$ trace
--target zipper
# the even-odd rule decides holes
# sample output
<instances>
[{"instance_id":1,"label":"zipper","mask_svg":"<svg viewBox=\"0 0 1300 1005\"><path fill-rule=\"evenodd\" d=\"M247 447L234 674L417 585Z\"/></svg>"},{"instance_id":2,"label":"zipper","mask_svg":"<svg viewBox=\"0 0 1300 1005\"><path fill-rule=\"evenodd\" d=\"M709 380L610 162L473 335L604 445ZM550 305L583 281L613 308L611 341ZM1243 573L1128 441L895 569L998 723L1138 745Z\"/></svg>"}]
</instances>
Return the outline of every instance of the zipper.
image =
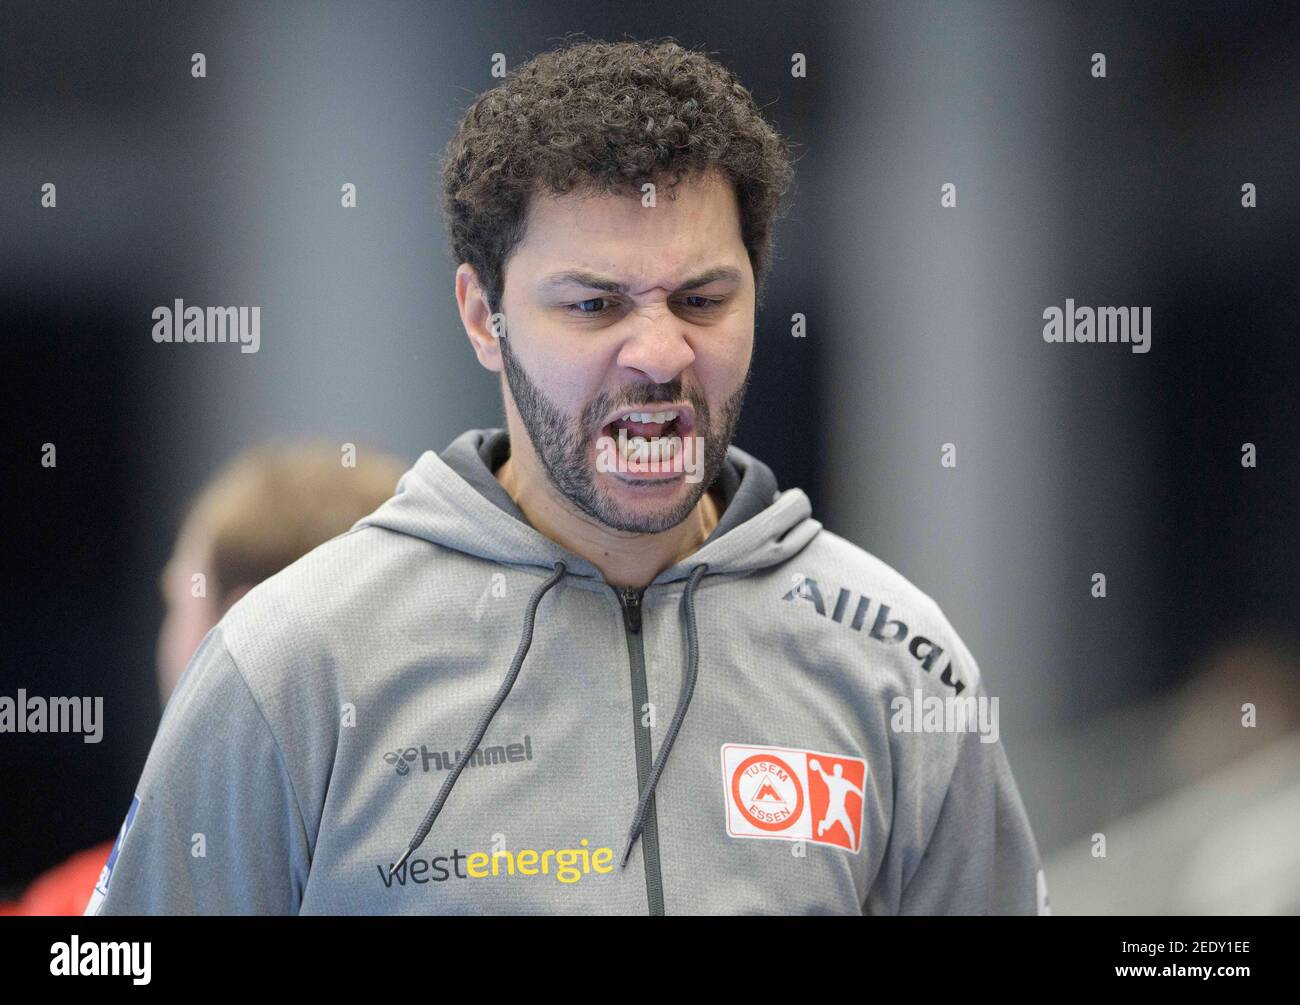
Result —
<instances>
[{"instance_id":1,"label":"zipper","mask_svg":"<svg viewBox=\"0 0 1300 1005\"><path fill-rule=\"evenodd\" d=\"M641 632L643 599L644 591L629 587L620 588L615 587L622 609L630 663L633 720L638 780L638 798L645 789L652 766L652 756L649 730L641 724L642 710L648 702L648 691L644 662L644 644ZM653 795L648 801L643 827L639 839L644 860L649 911L650 915L664 915L664 909L655 802Z\"/></svg>"},{"instance_id":2,"label":"zipper","mask_svg":"<svg viewBox=\"0 0 1300 1005\"><path fill-rule=\"evenodd\" d=\"M620 593L620 599L622 603L626 630L631 633L639 634L641 630L641 606L642 592L630 587L624 587Z\"/></svg>"}]
</instances>

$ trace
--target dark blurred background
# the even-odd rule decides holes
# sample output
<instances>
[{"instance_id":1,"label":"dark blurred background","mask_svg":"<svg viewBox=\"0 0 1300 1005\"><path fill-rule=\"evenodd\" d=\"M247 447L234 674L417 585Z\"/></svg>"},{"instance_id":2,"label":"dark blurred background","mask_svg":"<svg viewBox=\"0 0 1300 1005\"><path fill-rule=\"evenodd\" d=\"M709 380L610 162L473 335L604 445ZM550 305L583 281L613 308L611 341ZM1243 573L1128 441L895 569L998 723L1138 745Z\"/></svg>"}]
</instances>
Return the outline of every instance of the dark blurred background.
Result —
<instances>
[{"instance_id":1,"label":"dark blurred background","mask_svg":"<svg viewBox=\"0 0 1300 1005\"><path fill-rule=\"evenodd\" d=\"M26 3L0 6L0 301L5 525L0 695L103 695L106 733L98 745L74 735L0 735L0 898L78 849L114 836L161 716L152 664L162 606L156 582L192 493L235 451L271 436L314 436L392 451L411 461L470 427L502 424L496 381L476 364L457 318L437 187L438 158L467 102L490 86L494 52L513 66L576 31L607 40L670 36L729 65L799 152L798 177L758 326L754 382L736 443L770 463L783 487L804 487L821 522L893 565L938 601L970 646L1001 709L1001 735L1040 843L1056 913L1300 911L1300 705L1296 649L1300 580L1296 311L1300 304L1300 9L1293 4L680 3ZM262 347L155 345L151 310L173 302L262 305ZM1045 344L1042 311L1069 298L1079 304L1151 307L1152 346ZM343 183L358 185L358 209L339 208ZM40 207L43 183L57 184L58 209ZM940 208L940 186L957 185L957 208ZM957 468L939 465L942 444L957 444ZM808 316L807 338L790 337L793 313ZM192 53L206 55L207 78L190 76ZM1106 599L1090 595L1094 572L1107 575ZM40 466L45 442L57 445L57 468ZM1256 444L1258 467L1240 465L1244 442ZM1244 702L1257 705L1258 726L1240 725ZM1257 186L1258 208L1241 206L1245 182ZM1106 78L1092 77L1092 53L1106 54ZM807 57L807 78L790 75L794 53Z\"/></svg>"}]
</instances>

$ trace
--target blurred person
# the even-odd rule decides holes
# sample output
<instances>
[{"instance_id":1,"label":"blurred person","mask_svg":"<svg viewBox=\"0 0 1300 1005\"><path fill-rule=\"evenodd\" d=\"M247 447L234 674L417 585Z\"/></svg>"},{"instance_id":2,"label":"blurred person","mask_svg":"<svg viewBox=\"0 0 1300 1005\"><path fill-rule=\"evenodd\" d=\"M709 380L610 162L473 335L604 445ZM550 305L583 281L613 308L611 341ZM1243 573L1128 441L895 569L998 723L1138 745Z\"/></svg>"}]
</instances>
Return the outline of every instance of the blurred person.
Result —
<instances>
[{"instance_id":1,"label":"blurred person","mask_svg":"<svg viewBox=\"0 0 1300 1005\"><path fill-rule=\"evenodd\" d=\"M162 723L89 914L756 913L921 914L1046 913L1046 889L1032 833L998 736L931 725L930 703L988 699L974 658L933 599L873 555L822 528L801 489L781 490L766 464L731 444L753 362L755 319L781 201L794 175L790 150L734 75L706 55L666 42L581 42L534 57L472 103L449 146L442 174L460 318L477 359L499 385L507 429L467 429L440 454L426 450L376 514L246 594L203 641ZM799 419L796 402L761 402Z\"/></svg>"},{"instance_id":2,"label":"blurred person","mask_svg":"<svg viewBox=\"0 0 1300 1005\"><path fill-rule=\"evenodd\" d=\"M1054 736L1053 749L1063 753L1062 762L1078 766L1104 737L1110 754L1098 770L1104 779L1123 778L1122 802L1114 806L1072 799L1076 839L1054 850L1047 864L1062 914L1180 915L1295 914L1300 907L1300 847L1293 838L1300 823L1300 693L1293 684L1300 669L1300 652L1293 633L1283 626L1262 622L1234 626L1193 662L1186 682L1113 715L1102 716L1076 733ZM1099 857L1096 836L1103 833L1114 850ZM1071 774L1079 790L1098 788L1098 783L1080 784L1078 767Z\"/></svg>"},{"instance_id":3,"label":"blurred person","mask_svg":"<svg viewBox=\"0 0 1300 1005\"><path fill-rule=\"evenodd\" d=\"M204 636L251 587L280 571L325 541L345 531L390 498L406 465L395 457L362 451L354 468L343 466L339 446L320 442L261 444L236 456L201 490L189 509L159 583L166 610L157 645L156 676L164 707ZM108 859L113 840L75 854L36 878L16 903L0 904L1 914L44 915L82 915Z\"/></svg>"}]
</instances>

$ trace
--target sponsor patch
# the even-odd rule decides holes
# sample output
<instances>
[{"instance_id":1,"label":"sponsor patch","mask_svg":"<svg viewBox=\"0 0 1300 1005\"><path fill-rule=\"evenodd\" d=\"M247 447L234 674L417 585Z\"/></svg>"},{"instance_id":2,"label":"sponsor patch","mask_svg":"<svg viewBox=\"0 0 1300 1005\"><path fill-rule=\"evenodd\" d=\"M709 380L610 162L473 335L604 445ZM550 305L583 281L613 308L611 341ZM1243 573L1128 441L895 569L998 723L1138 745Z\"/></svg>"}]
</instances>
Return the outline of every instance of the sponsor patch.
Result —
<instances>
[{"instance_id":1,"label":"sponsor patch","mask_svg":"<svg viewBox=\"0 0 1300 1005\"><path fill-rule=\"evenodd\" d=\"M721 747L722 769L728 835L739 838L772 838L791 841L807 841L841 847L855 853L861 848L867 763L861 758L788 748L726 744Z\"/></svg>"}]
</instances>

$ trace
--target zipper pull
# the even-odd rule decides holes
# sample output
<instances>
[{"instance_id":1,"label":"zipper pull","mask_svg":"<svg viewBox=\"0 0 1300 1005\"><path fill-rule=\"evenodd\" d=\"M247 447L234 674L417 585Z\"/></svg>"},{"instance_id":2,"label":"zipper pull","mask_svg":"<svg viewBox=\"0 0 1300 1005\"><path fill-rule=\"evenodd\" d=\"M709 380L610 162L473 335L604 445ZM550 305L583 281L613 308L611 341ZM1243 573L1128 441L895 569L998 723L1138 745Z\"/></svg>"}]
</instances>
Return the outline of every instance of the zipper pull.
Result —
<instances>
[{"instance_id":1,"label":"zipper pull","mask_svg":"<svg viewBox=\"0 0 1300 1005\"><path fill-rule=\"evenodd\" d=\"M630 633L639 634L641 630L641 591L630 587L623 587L620 594L626 628Z\"/></svg>"}]
</instances>

